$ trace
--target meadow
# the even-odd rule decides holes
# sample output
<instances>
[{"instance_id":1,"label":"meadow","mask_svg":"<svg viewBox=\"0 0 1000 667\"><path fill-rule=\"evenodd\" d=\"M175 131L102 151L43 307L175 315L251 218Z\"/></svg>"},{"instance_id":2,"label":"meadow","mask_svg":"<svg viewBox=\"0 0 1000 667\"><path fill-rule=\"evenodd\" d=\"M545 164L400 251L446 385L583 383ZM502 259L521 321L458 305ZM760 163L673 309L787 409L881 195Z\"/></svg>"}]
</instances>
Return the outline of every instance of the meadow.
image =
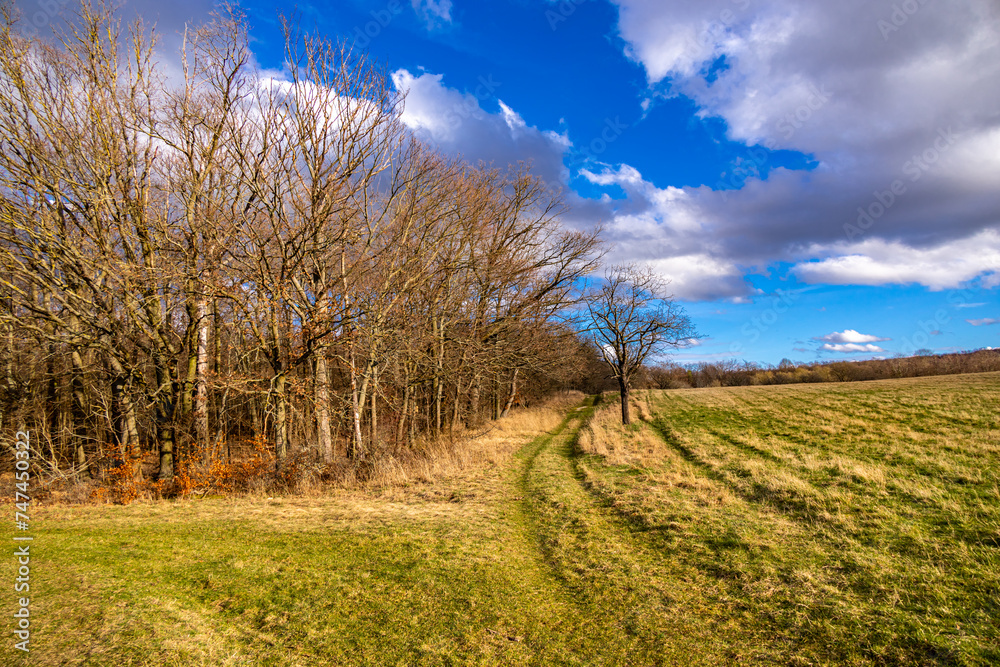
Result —
<instances>
[{"instance_id":1,"label":"meadow","mask_svg":"<svg viewBox=\"0 0 1000 667\"><path fill-rule=\"evenodd\" d=\"M438 475L397 475L392 484L287 497L254 496L136 503L128 506L58 504L36 508L32 568L32 652L23 657L7 639L0 647L0 663L51 665L717 665L721 664L984 665L1000 661L1000 373L859 383L636 392L632 427L619 425L615 395L595 396L521 424L517 415L477 446L480 453ZM14 579L13 558L0 559L0 582Z\"/></svg>"}]
</instances>

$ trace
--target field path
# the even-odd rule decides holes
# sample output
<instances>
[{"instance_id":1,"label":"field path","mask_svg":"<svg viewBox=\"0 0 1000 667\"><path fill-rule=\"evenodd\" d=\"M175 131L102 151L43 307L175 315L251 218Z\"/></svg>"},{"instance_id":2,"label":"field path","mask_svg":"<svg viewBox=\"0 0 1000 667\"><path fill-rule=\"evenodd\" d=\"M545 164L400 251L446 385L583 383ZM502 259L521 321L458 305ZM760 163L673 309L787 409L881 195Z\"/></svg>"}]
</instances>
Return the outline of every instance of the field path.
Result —
<instances>
[{"instance_id":1,"label":"field path","mask_svg":"<svg viewBox=\"0 0 1000 667\"><path fill-rule=\"evenodd\" d=\"M614 654L593 657L593 664L703 664L718 664L718 660L737 661L741 658L719 642L719 637L745 634L723 600L692 599L689 573L673 569L663 553L659 530L627 520L615 506L590 488L580 467L576 441L582 428L593 415L595 398L589 397L583 407L575 409L553 434L540 438L526 448L519 481L524 516L545 562L567 593L593 625L594 632L608 636L607 648L614 647Z\"/></svg>"}]
</instances>

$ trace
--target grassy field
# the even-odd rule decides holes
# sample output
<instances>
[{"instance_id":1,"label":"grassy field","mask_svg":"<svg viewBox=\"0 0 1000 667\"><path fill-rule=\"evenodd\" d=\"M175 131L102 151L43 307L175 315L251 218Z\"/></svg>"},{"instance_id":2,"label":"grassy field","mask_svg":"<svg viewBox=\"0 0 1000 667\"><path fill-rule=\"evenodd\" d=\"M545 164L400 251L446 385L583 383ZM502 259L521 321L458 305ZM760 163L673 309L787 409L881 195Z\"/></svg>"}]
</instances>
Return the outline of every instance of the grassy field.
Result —
<instances>
[{"instance_id":1,"label":"grassy field","mask_svg":"<svg viewBox=\"0 0 1000 667\"><path fill-rule=\"evenodd\" d=\"M730 646L757 661L808 664L1000 664L1000 384L997 373L871 383L707 390L650 394L639 400L644 421L622 439L611 408L601 413L582 434L577 466L586 485L625 521L645 529L664 555L701 593L701 599L754 638L748 642L732 634Z\"/></svg>"},{"instance_id":2,"label":"grassy field","mask_svg":"<svg viewBox=\"0 0 1000 667\"><path fill-rule=\"evenodd\" d=\"M562 422L538 423L548 431L532 440L529 429L512 430L495 456L473 457L477 464L450 475L379 490L334 492L314 497L216 499L114 506L49 506L35 509L32 572L33 649L26 660L14 652L9 632L0 649L0 664L177 665L442 665L995 664L1000 662L1000 373L871 383L654 392L637 396L638 423L625 430L616 424L614 398L568 410ZM0 582L14 580L14 561L0 558ZM10 525L0 537L12 545Z\"/></svg>"}]
</instances>

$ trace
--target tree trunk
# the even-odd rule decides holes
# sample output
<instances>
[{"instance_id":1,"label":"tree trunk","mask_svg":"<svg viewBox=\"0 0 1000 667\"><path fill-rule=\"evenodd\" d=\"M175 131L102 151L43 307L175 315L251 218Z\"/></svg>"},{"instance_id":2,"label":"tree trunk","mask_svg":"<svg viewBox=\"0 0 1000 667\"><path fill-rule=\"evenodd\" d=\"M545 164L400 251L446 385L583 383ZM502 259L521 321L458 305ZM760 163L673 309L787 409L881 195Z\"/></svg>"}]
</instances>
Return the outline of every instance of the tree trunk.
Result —
<instances>
[{"instance_id":1,"label":"tree trunk","mask_svg":"<svg viewBox=\"0 0 1000 667\"><path fill-rule=\"evenodd\" d=\"M357 374L356 361L353 348L353 343L352 348L349 354L349 366L351 393L351 402L353 433L354 445L352 449L352 456L356 461L363 457L363 437L361 427L361 407L359 397L359 391L357 379Z\"/></svg>"},{"instance_id":2,"label":"tree trunk","mask_svg":"<svg viewBox=\"0 0 1000 667\"><path fill-rule=\"evenodd\" d=\"M121 456L124 462L130 462L133 466L133 476L136 481L141 480L141 458L142 454L139 442L136 409L129 392L128 376L124 367L119 360L112 357L107 359L112 375L112 425L113 433L118 445ZM78 394L82 397L82 383ZM74 395L78 391L74 386Z\"/></svg>"},{"instance_id":3,"label":"tree trunk","mask_svg":"<svg viewBox=\"0 0 1000 667\"><path fill-rule=\"evenodd\" d=\"M361 429L361 402L359 398L359 390L357 376L357 365L355 351L355 343L349 336L347 340L348 347L348 361L351 396L351 403L352 433L353 445L350 452L352 459L359 460L363 455L363 437ZM346 252L341 251L341 273L342 291L346 312L351 312L351 300L348 285L346 263Z\"/></svg>"},{"instance_id":4,"label":"tree trunk","mask_svg":"<svg viewBox=\"0 0 1000 667\"><path fill-rule=\"evenodd\" d=\"M47 364L46 373L48 375L46 407L50 410L48 423L50 456L53 465L57 466L57 449L62 449L61 423L64 422L62 415L63 411L58 399L59 390L57 378L58 374L55 364L57 356L56 346L50 342L48 346Z\"/></svg>"},{"instance_id":5,"label":"tree trunk","mask_svg":"<svg viewBox=\"0 0 1000 667\"><path fill-rule=\"evenodd\" d=\"M128 443L123 408L123 396L125 389L125 378L119 374L111 379L111 389L110 418L113 441L122 460L127 461L129 456L127 447Z\"/></svg>"},{"instance_id":6,"label":"tree trunk","mask_svg":"<svg viewBox=\"0 0 1000 667\"><path fill-rule=\"evenodd\" d=\"M378 446L377 400L379 379L378 374L378 365L372 366L372 381L370 397L370 444L374 449Z\"/></svg>"},{"instance_id":7,"label":"tree trunk","mask_svg":"<svg viewBox=\"0 0 1000 667\"><path fill-rule=\"evenodd\" d=\"M94 469L89 466L86 454L85 445L87 438L87 420L88 404L85 392L83 375L84 371L84 360L80 350L74 347L71 351L70 356L72 368L71 390L73 395L72 410L74 441L73 445L75 464L81 473L86 472L92 477L96 474ZM80 322L75 315L71 315L70 320L71 331L75 334L81 330Z\"/></svg>"},{"instance_id":8,"label":"tree trunk","mask_svg":"<svg viewBox=\"0 0 1000 667\"><path fill-rule=\"evenodd\" d=\"M221 336L222 332L218 303L218 299L213 299L212 303L213 321L213 334L212 338L213 348L213 372L216 379L221 378L223 373ZM216 442L221 444L225 439L226 431L226 415L228 392L228 387L217 400L215 411L216 432L215 437Z\"/></svg>"},{"instance_id":9,"label":"tree trunk","mask_svg":"<svg viewBox=\"0 0 1000 667\"><path fill-rule=\"evenodd\" d=\"M434 381L434 385L433 389L435 434L440 436L442 429L442 408L444 385L443 371L444 353L443 324L439 325L435 321L435 334L440 336L436 357Z\"/></svg>"},{"instance_id":10,"label":"tree trunk","mask_svg":"<svg viewBox=\"0 0 1000 667\"><path fill-rule=\"evenodd\" d=\"M196 376L193 415L195 434L199 444L207 455L209 451L210 438L209 433L209 411L208 390L209 354L208 346L209 340L209 322L208 301L206 297L199 296L196 308L197 323L196 364Z\"/></svg>"},{"instance_id":11,"label":"tree trunk","mask_svg":"<svg viewBox=\"0 0 1000 667\"><path fill-rule=\"evenodd\" d=\"M409 368L408 364L404 364L404 380L403 385L404 389L402 406L399 415L395 443L397 451L401 445L403 440L409 407L411 390L410 383Z\"/></svg>"},{"instance_id":12,"label":"tree trunk","mask_svg":"<svg viewBox=\"0 0 1000 667\"><path fill-rule=\"evenodd\" d=\"M314 386L315 415L317 427L317 441L320 454L324 463L329 464L333 462L333 443L331 431L330 406L330 386L329 371L326 356L325 349L321 347L317 351L315 357Z\"/></svg>"},{"instance_id":13,"label":"tree trunk","mask_svg":"<svg viewBox=\"0 0 1000 667\"><path fill-rule=\"evenodd\" d=\"M165 355L158 351L154 356L155 373L157 382L157 397L155 411L157 436L159 456L159 465L158 480L171 480L175 474L175 432L174 428L175 384L171 372L170 366ZM140 465L142 461L136 461L135 465Z\"/></svg>"},{"instance_id":14,"label":"tree trunk","mask_svg":"<svg viewBox=\"0 0 1000 667\"><path fill-rule=\"evenodd\" d=\"M470 384L470 402L469 413L467 416L467 422L470 427L476 427L480 422L479 418L481 387L481 378L477 373Z\"/></svg>"},{"instance_id":15,"label":"tree trunk","mask_svg":"<svg viewBox=\"0 0 1000 667\"><path fill-rule=\"evenodd\" d=\"M514 402L517 391L517 379L519 371L519 368L515 368L512 376L509 396L505 406L502 411L500 417L503 418L507 416Z\"/></svg>"},{"instance_id":16,"label":"tree trunk","mask_svg":"<svg viewBox=\"0 0 1000 667\"><path fill-rule=\"evenodd\" d=\"M461 393L461 380L459 377L456 381L452 414L450 425L450 437L454 440L454 433L460 418Z\"/></svg>"},{"instance_id":17,"label":"tree trunk","mask_svg":"<svg viewBox=\"0 0 1000 667\"><path fill-rule=\"evenodd\" d=\"M288 451L288 416L287 393L287 376L283 370L274 378L275 410L275 446L276 470L282 470Z\"/></svg>"},{"instance_id":18,"label":"tree trunk","mask_svg":"<svg viewBox=\"0 0 1000 667\"><path fill-rule=\"evenodd\" d=\"M84 366L82 356L78 350L73 350L70 355L73 366L73 374L71 385L73 395L72 416L74 427L74 437L75 463L80 471L89 473L92 478L95 472L89 468L85 448L87 432L86 419L87 403L82 375Z\"/></svg>"},{"instance_id":19,"label":"tree trunk","mask_svg":"<svg viewBox=\"0 0 1000 667\"><path fill-rule=\"evenodd\" d=\"M491 405L491 419L495 421L495 420L499 419L500 413L500 383L498 378L494 377L492 381L493 387Z\"/></svg>"},{"instance_id":20,"label":"tree trunk","mask_svg":"<svg viewBox=\"0 0 1000 667\"><path fill-rule=\"evenodd\" d=\"M282 313L276 312L276 306L272 306L268 314L269 320L270 336L269 347L267 354L269 363L273 372L272 389L274 404L274 441L275 468L278 472L283 469L289 446L287 380L288 366L284 351L286 340L284 336L285 329L278 323Z\"/></svg>"},{"instance_id":21,"label":"tree trunk","mask_svg":"<svg viewBox=\"0 0 1000 667\"><path fill-rule=\"evenodd\" d=\"M629 403L629 396L630 388L628 383L624 379L619 379L621 403L622 424L628 426L631 422Z\"/></svg>"}]
</instances>

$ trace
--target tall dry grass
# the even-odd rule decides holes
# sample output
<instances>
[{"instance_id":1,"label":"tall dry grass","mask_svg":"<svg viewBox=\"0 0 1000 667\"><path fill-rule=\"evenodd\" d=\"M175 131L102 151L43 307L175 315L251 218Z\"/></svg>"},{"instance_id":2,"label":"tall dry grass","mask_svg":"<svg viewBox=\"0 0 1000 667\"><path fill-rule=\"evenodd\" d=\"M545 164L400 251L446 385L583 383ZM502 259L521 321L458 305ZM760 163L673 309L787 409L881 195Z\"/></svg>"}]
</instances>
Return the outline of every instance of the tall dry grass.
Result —
<instances>
[{"instance_id":1,"label":"tall dry grass","mask_svg":"<svg viewBox=\"0 0 1000 667\"><path fill-rule=\"evenodd\" d=\"M610 464L644 467L661 463L664 458L671 455L671 449L646 423L652 418L651 391L635 391L629 400L634 421L628 428L621 423L621 403L617 392L607 392L602 395L602 400L592 419L580 430L577 445L582 453L602 456Z\"/></svg>"},{"instance_id":2,"label":"tall dry grass","mask_svg":"<svg viewBox=\"0 0 1000 667\"><path fill-rule=\"evenodd\" d=\"M153 480L149 465L146 478L138 481L131 476L131 467L126 465L111 469L99 480L58 481L39 491L35 498L46 503L98 503L129 504L135 501L151 501L169 497L182 498L212 496L243 497L287 495L298 496L320 496L336 490L364 490L397 488L417 484L426 484L505 465L518 449L537 436L558 426L569 409L583 401L582 392L563 392L534 407L513 409L507 417L491 422L479 429L458 429L437 437L426 435L417 440L412 447L395 452L384 450L359 463L345 459L328 466L320 463L309 453L291 457L282 471L275 472L274 461L266 442L260 440L231 460L192 448L173 483L167 484ZM0 477L0 499L14 495L14 476L8 473Z\"/></svg>"},{"instance_id":3,"label":"tall dry grass","mask_svg":"<svg viewBox=\"0 0 1000 667\"><path fill-rule=\"evenodd\" d=\"M583 401L584 393L576 391L558 393L539 406L514 410L506 417L493 422L479 430L464 430L456 432L454 438L447 436L438 438L426 437L417 442L413 449L398 455L386 455L375 460L371 469L363 474L348 474L336 482L339 486L349 488L391 487L417 483L430 483L466 473L504 465L527 442L541 434L555 429L563 419L567 411Z\"/></svg>"}]
</instances>

